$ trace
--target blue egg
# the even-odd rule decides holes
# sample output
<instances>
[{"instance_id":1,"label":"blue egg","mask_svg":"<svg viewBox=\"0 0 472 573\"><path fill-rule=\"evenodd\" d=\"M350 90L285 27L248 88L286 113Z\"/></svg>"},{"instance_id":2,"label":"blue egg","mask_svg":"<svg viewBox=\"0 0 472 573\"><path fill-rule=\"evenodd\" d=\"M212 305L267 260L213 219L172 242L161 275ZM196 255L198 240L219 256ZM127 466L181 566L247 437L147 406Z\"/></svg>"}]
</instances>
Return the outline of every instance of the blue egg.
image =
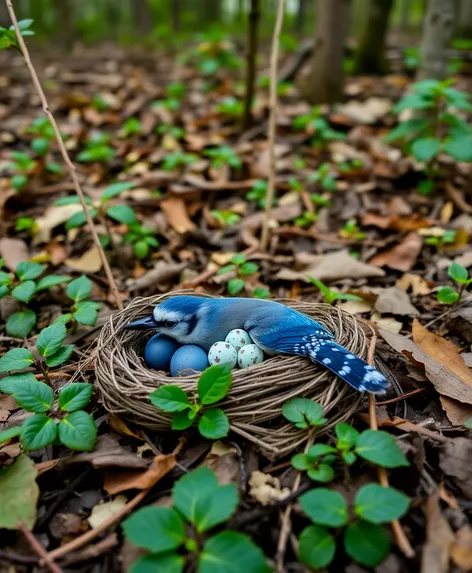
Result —
<instances>
[{"instance_id":1,"label":"blue egg","mask_svg":"<svg viewBox=\"0 0 472 573\"><path fill-rule=\"evenodd\" d=\"M172 357L170 364L170 370L171 376L177 376L181 371L189 369L197 371L202 371L208 367L208 358L206 352L201 348L195 345L184 345L176 351Z\"/></svg>"},{"instance_id":2,"label":"blue egg","mask_svg":"<svg viewBox=\"0 0 472 573\"><path fill-rule=\"evenodd\" d=\"M147 367L157 370L164 370L168 372L172 356L180 346L175 340L160 334L156 334L148 340L144 350L144 359Z\"/></svg>"}]
</instances>

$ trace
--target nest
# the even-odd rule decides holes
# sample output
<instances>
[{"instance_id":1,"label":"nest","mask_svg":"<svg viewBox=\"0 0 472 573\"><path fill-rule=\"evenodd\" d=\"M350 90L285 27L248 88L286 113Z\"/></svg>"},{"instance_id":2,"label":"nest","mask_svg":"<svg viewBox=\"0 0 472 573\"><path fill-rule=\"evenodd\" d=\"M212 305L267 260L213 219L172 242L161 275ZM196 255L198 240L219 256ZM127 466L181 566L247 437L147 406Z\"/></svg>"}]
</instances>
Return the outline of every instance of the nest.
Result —
<instances>
[{"instance_id":1,"label":"nest","mask_svg":"<svg viewBox=\"0 0 472 573\"><path fill-rule=\"evenodd\" d=\"M296 428L282 417L281 406L287 400L294 397L306 397L322 404L329 422L319 430L320 434L328 431L337 423L349 419L360 406L363 396L325 369L303 357L279 355L247 369L233 371L232 384L228 396L218 404L228 415L232 431L259 446L268 457L273 458L288 454L307 440L307 432ZM164 373L146 368L142 356L144 347L153 332L140 332L125 330L125 325L150 314L155 305L169 297L190 293L181 291L164 295L136 299L124 310L112 316L98 337L95 355L96 385L100 392L105 408L110 412L145 427L155 430L170 430L171 417L151 405L148 397L151 392L162 385L177 384L191 397L196 393L199 374L183 377L171 377ZM353 316L340 309L324 304L315 304L290 300L278 300L282 303L313 318L335 334L336 341L358 356L366 357L368 345L365 333Z\"/></svg>"}]
</instances>

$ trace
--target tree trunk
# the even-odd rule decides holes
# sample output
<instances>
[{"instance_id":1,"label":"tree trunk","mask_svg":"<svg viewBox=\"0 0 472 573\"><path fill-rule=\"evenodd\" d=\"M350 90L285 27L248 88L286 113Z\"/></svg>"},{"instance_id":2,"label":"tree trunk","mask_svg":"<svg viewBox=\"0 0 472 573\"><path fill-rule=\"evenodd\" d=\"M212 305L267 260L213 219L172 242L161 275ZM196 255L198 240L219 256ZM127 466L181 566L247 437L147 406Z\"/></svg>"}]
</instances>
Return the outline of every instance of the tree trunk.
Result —
<instances>
[{"instance_id":1,"label":"tree trunk","mask_svg":"<svg viewBox=\"0 0 472 573\"><path fill-rule=\"evenodd\" d=\"M381 75L386 73L388 68L385 56L385 48L389 18L393 4L393 0L370 0L370 3L364 30L361 37L355 59L354 68L356 74L376 74Z\"/></svg>"},{"instance_id":2,"label":"tree trunk","mask_svg":"<svg viewBox=\"0 0 472 573\"><path fill-rule=\"evenodd\" d=\"M172 0L171 3L171 10L172 30L175 32L179 32L181 27L180 22L180 12L181 8L179 0Z\"/></svg>"},{"instance_id":3,"label":"tree trunk","mask_svg":"<svg viewBox=\"0 0 472 573\"><path fill-rule=\"evenodd\" d=\"M298 0L298 8L295 20L294 21L294 25L295 31L299 34L303 34L307 17L307 0Z\"/></svg>"},{"instance_id":4,"label":"tree trunk","mask_svg":"<svg viewBox=\"0 0 472 573\"><path fill-rule=\"evenodd\" d=\"M403 0L401 1L400 16L400 27L402 31L406 30L409 26L410 6L410 0Z\"/></svg>"},{"instance_id":5,"label":"tree trunk","mask_svg":"<svg viewBox=\"0 0 472 573\"><path fill-rule=\"evenodd\" d=\"M0 2L0 26L8 28L11 24L11 20L5 2Z\"/></svg>"},{"instance_id":6,"label":"tree trunk","mask_svg":"<svg viewBox=\"0 0 472 573\"><path fill-rule=\"evenodd\" d=\"M53 6L56 22L56 27L55 34L59 41L61 46L68 50L72 48L74 41L74 35L72 23L73 19L72 14L72 8L70 0L54 0Z\"/></svg>"},{"instance_id":7,"label":"tree trunk","mask_svg":"<svg viewBox=\"0 0 472 573\"><path fill-rule=\"evenodd\" d=\"M246 66L246 85L244 109L242 128L246 129L252 124L252 101L254 96L256 73L256 61L258 50L258 34L260 15L260 0L251 0L250 11L248 17L248 42Z\"/></svg>"},{"instance_id":8,"label":"tree trunk","mask_svg":"<svg viewBox=\"0 0 472 573\"><path fill-rule=\"evenodd\" d=\"M204 22L212 22L216 23L221 21L221 4L222 4L221 0L199 0L202 2L201 6L203 10L202 11L203 18Z\"/></svg>"},{"instance_id":9,"label":"tree trunk","mask_svg":"<svg viewBox=\"0 0 472 573\"><path fill-rule=\"evenodd\" d=\"M314 55L312 59L310 75L305 86L305 95L309 102L315 105L322 103L334 103L342 98L344 86L343 58L344 54L344 45L348 35L350 0L318 0L317 7L317 20L315 36Z\"/></svg>"},{"instance_id":10,"label":"tree trunk","mask_svg":"<svg viewBox=\"0 0 472 573\"><path fill-rule=\"evenodd\" d=\"M441 80L445 78L447 74L447 51L452 35L454 23L454 16L455 0L429 0L425 17L421 44L420 49L420 65L417 76L417 80L430 79L436 79Z\"/></svg>"},{"instance_id":11,"label":"tree trunk","mask_svg":"<svg viewBox=\"0 0 472 573\"><path fill-rule=\"evenodd\" d=\"M149 0L131 0L131 8L133 16L135 33L138 32L138 34L135 34L140 36L149 34L152 28L152 15L148 1Z\"/></svg>"},{"instance_id":12,"label":"tree trunk","mask_svg":"<svg viewBox=\"0 0 472 573\"><path fill-rule=\"evenodd\" d=\"M472 38L472 0L461 0L460 5L457 23L457 30L456 35L463 38Z\"/></svg>"}]
</instances>

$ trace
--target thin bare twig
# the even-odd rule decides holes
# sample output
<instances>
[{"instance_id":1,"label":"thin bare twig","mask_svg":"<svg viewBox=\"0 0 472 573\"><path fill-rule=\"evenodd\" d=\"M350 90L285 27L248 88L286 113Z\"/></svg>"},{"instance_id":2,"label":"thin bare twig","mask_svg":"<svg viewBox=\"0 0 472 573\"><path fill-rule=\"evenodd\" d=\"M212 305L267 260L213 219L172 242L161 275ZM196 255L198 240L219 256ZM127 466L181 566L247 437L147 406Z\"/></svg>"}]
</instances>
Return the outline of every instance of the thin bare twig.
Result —
<instances>
[{"instance_id":1,"label":"thin bare twig","mask_svg":"<svg viewBox=\"0 0 472 573\"><path fill-rule=\"evenodd\" d=\"M113 294L117 307L122 311L124 307L121 298L104 251L100 243L98 235L86 204L84 195L79 183L75 167L70 159L64 144L57 124L54 117L49 108L47 100L36 72L31 60L26 44L21 33L13 6L11 0L5 0L8 11L15 30L18 42L34 85L42 104L43 111L49 120L53 128L60 152L72 179L75 190L79 198L95 245L98 250L103 267L108 281L109 287Z\"/></svg>"},{"instance_id":2,"label":"thin bare twig","mask_svg":"<svg viewBox=\"0 0 472 573\"><path fill-rule=\"evenodd\" d=\"M278 6L276 20L272 40L270 64L270 92L269 107L270 111L268 135L269 155L269 170L268 185L264 218L261 235L261 250L264 251L267 249L269 237L269 228L270 216L275 189L276 167L275 145L276 133L277 105L277 68L279 48L279 40L282 27L285 7L285 0L278 0Z\"/></svg>"},{"instance_id":3,"label":"thin bare twig","mask_svg":"<svg viewBox=\"0 0 472 573\"><path fill-rule=\"evenodd\" d=\"M63 573L63 570L56 564L52 560L45 549L38 541L33 534L22 520L18 520L19 529L23 534L29 543L31 547L39 557L46 567L53 573Z\"/></svg>"},{"instance_id":4,"label":"thin bare twig","mask_svg":"<svg viewBox=\"0 0 472 573\"><path fill-rule=\"evenodd\" d=\"M398 546L405 556L409 558L414 557L415 553L398 519L391 522L392 529ZM378 430L378 422L376 412L376 406L375 395L370 392L368 396L369 418L369 425L372 430ZM368 361L370 365L374 366L374 357L377 338L376 334L373 332L368 354ZM385 468L379 467L378 470L378 478L381 485L385 487L389 486L388 476Z\"/></svg>"}]
</instances>

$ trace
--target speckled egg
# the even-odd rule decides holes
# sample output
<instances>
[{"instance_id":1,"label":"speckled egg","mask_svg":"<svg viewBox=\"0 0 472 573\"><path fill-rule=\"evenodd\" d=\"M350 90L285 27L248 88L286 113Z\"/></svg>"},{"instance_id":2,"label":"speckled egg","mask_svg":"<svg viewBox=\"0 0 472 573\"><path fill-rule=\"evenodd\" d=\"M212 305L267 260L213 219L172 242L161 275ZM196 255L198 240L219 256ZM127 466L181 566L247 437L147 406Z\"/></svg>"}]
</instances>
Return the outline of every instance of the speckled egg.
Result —
<instances>
[{"instance_id":1,"label":"speckled egg","mask_svg":"<svg viewBox=\"0 0 472 573\"><path fill-rule=\"evenodd\" d=\"M193 370L199 372L205 370L208 366L208 358L206 352L198 346L194 345L184 345L175 352L170 362L170 370L171 376L178 376L183 370Z\"/></svg>"},{"instance_id":2,"label":"speckled egg","mask_svg":"<svg viewBox=\"0 0 472 573\"><path fill-rule=\"evenodd\" d=\"M163 370L168 371L172 357L180 346L176 341L166 336L160 334L156 334L149 339L144 349L144 359L147 367L157 370Z\"/></svg>"},{"instance_id":3,"label":"speckled egg","mask_svg":"<svg viewBox=\"0 0 472 573\"><path fill-rule=\"evenodd\" d=\"M230 364L233 369L237 362L237 352L235 348L230 344L226 342L222 341L218 341L213 344L210 349L208 354L208 358L210 365L219 365L228 363Z\"/></svg>"},{"instance_id":4,"label":"speckled egg","mask_svg":"<svg viewBox=\"0 0 472 573\"><path fill-rule=\"evenodd\" d=\"M238 364L241 369L263 362L264 356L262 351L257 345L253 344L248 344L239 350L238 355Z\"/></svg>"},{"instance_id":5,"label":"speckled egg","mask_svg":"<svg viewBox=\"0 0 472 573\"><path fill-rule=\"evenodd\" d=\"M225 342L231 344L238 352L243 347L253 342L249 334L245 330L239 329L232 329L225 338Z\"/></svg>"}]
</instances>

